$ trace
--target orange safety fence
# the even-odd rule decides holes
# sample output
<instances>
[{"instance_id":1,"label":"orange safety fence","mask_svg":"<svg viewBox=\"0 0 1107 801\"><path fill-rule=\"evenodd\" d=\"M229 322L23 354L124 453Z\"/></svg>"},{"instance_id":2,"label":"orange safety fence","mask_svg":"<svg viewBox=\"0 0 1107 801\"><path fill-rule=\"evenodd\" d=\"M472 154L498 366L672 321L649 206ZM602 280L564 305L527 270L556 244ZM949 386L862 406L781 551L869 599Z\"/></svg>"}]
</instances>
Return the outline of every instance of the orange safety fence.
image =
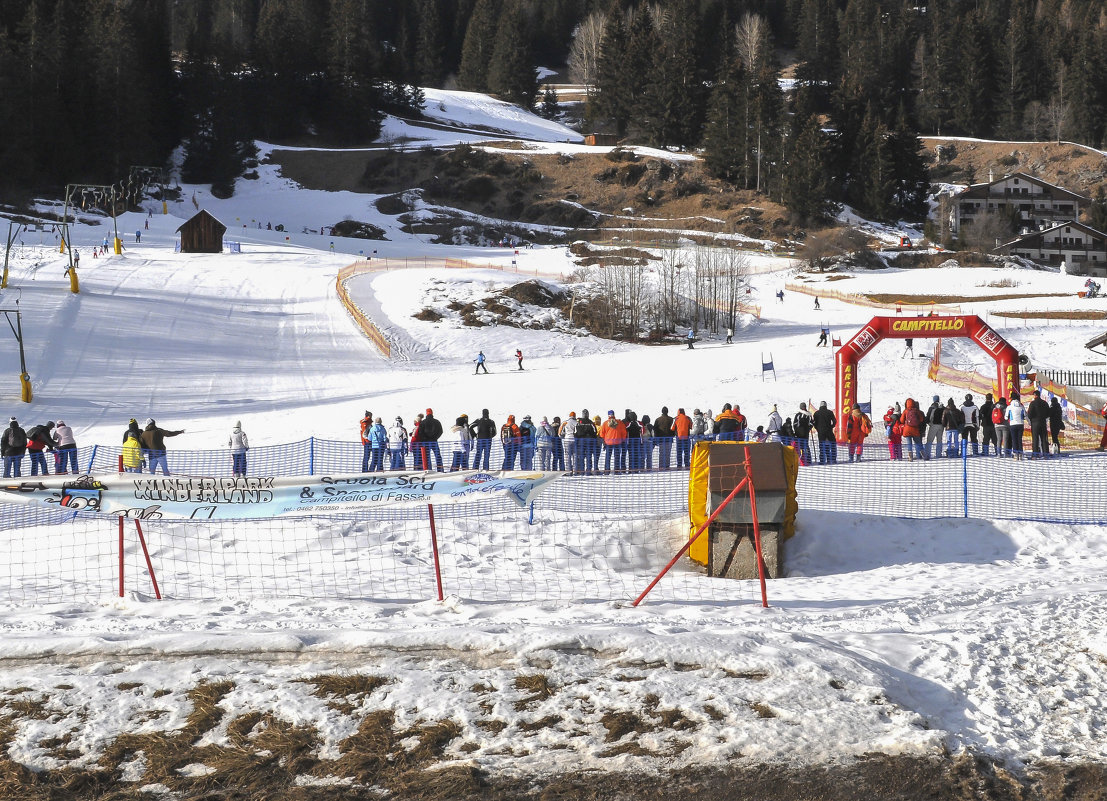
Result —
<instances>
[{"instance_id":1,"label":"orange safety fence","mask_svg":"<svg viewBox=\"0 0 1107 801\"><path fill-rule=\"evenodd\" d=\"M345 285L348 280L358 275L369 271L368 262L357 262L339 270L336 282L336 289L340 300L357 325L387 359L391 357L391 345L379 328L350 297Z\"/></svg>"},{"instance_id":2,"label":"orange safety fence","mask_svg":"<svg viewBox=\"0 0 1107 801\"><path fill-rule=\"evenodd\" d=\"M835 289L818 288L802 284L789 282L784 285L786 290L820 298L829 298L864 307L895 310L898 314L906 311L916 314L923 314L933 312L960 314L961 310L960 305L946 305L934 303L921 303L908 300L889 302L876 301L857 294Z\"/></svg>"}]
</instances>

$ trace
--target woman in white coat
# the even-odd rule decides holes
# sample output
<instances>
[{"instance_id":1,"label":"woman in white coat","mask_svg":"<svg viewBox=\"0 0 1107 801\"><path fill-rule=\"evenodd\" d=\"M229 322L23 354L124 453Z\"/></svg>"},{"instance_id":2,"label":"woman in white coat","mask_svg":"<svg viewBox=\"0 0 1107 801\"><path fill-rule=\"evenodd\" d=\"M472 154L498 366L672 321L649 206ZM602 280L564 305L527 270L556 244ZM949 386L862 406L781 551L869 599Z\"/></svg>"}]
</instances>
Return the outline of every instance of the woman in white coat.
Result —
<instances>
[{"instance_id":1,"label":"woman in white coat","mask_svg":"<svg viewBox=\"0 0 1107 801\"><path fill-rule=\"evenodd\" d=\"M232 475L236 477L242 477L246 476L247 464L246 453L249 448L248 438L241 425L241 421L236 421L235 425L229 438L228 445L232 454Z\"/></svg>"}]
</instances>

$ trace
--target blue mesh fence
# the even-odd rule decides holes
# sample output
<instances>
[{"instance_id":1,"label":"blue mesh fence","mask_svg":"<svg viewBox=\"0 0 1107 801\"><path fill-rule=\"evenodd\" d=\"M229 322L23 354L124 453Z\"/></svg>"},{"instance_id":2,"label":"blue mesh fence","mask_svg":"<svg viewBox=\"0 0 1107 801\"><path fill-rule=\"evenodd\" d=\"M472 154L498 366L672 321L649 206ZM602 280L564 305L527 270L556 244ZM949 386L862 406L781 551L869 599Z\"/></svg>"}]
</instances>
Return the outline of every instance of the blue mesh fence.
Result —
<instances>
[{"instance_id":1,"label":"blue mesh fence","mask_svg":"<svg viewBox=\"0 0 1107 801\"><path fill-rule=\"evenodd\" d=\"M547 486L526 509L506 499L434 507L444 592L480 601L543 601L624 600L635 597L688 537L688 473L675 471L623 475L567 476ZM141 521L162 592L168 598L203 599L236 596L424 600L436 596L427 506L378 507L344 517L299 517L236 521ZM869 461L800 468L797 485L800 509L921 519L967 517L1107 525L1107 454L1089 454L1039 461L976 457L908 462ZM117 518L87 512L4 504L0 508L0 595L17 602L38 603L111 596L117 592L118 553ZM654 600L728 602L757 600L755 583L709 579L698 566L683 559L650 598ZM127 588L151 595L145 564L132 532L133 521L125 521Z\"/></svg>"}]
</instances>

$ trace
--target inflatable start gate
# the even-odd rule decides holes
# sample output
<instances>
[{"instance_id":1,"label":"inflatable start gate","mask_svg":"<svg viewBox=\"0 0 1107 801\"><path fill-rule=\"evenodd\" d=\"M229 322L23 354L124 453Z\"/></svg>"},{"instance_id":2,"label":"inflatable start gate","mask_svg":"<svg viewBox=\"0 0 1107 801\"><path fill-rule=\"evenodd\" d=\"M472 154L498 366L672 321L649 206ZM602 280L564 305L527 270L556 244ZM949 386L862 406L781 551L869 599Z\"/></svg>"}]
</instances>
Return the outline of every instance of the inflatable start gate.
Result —
<instances>
[{"instance_id":1,"label":"inflatable start gate","mask_svg":"<svg viewBox=\"0 0 1107 801\"><path fill-rule=\"evenodd\" d=\"M836 352L836 389L837 437L840 441L846 439L845 424L857 402L858 374L858 363L880 340L889 338L898 339L947 338L956 337L972 339L995 360L997 367L997 381L993 388L993 395L1009 398L1019 390L1019 356L1016 350L980 318L974 315L932 316L911 318L897 317L875 317Z\"/></svg>"}]
</instances>

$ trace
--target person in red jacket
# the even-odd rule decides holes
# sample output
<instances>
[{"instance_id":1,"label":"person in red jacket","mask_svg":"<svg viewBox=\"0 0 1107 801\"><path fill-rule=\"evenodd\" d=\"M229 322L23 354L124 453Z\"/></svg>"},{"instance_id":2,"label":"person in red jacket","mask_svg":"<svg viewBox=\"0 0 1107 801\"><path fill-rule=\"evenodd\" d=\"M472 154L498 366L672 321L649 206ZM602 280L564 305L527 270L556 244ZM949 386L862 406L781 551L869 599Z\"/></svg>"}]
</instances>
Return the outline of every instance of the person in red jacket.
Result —
<instances>
[{"instance_id":1,"label":"person in red jacket","mask_svg":"<svg viewBox=\"0 0 1107 801\"><path fill-rule=\"evenodd\" d=\"M363 446L363 451L362 472L368 472L369 468L370 455L371 449L369 437L369 430L373 424L373 418L370 411L366 409L364 417L360 420L360 435Z\"/></svg>"},{"instance_id":2,"label":"person in red jacket","mask_svg":"<svg viewBox=\"0 0 1107 801\"><path fill-rule=\"evenodd\" d=\"M516 424L514 415L508 415L507 420L500 430L500 437L504 455L502 470L514 470L516 458L520 449L522 436L520 429Z\"/></svg>"},{"instance_id":3,"label":"person in red jacket","mask_svg":"<svg viewBox=\"0 0 1107 801\"><path fill-rule=\"evenodd\" d=\"M908 441L907 455L909 460L913 460L916 456L920 459L924 459L924 454L921 436L926 424L926 417L914 399L908 398L905 402L903 411L898 422L902 425L902 437Z\"/></svg>"},{"instance_id":4,"label":"person in red jacket","mask_svg":"<svg viewBox=\"0 0 1107 801\"><path fill-rule=\"evenodd\" d=\"M889 408L883 419L888 446L889 458L893 460L902 460L902 436L903 428L893 407Z\"/></svg>"},{"instance_id":5,"label":"person in red jacket","mask_svg":"<svg viewBox=\"0 0 1107 801\"><path fill-rule=\"evenodd\" d=\"M1101 410L1101 414L1105 419L1105 424L1104 429L1099 446L1096 450L1103 451L1107 448L1107 403L1105 403Z\"/></svg>"}]
</instances>

